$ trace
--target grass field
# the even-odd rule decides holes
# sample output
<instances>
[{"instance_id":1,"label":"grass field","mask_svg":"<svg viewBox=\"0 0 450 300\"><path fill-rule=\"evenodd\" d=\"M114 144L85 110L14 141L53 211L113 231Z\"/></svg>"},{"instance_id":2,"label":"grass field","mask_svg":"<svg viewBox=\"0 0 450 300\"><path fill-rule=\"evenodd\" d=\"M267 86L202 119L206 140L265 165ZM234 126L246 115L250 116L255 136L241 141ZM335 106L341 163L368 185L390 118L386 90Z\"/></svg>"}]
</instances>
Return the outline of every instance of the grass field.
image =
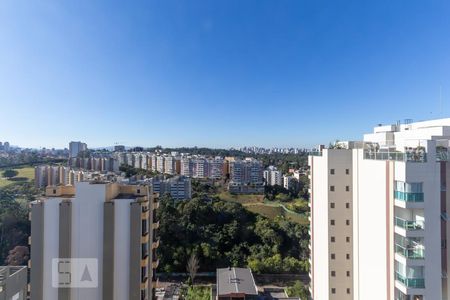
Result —
<instances>
[{"instance_id":1,"label":"grass field","mask_svg":"<svg viewBox=\"0 0 450 300\"><path fill-rule=\"evenodd\" d=\"M11 184L19 182L31 181L34 180L34 168L29 166L23 166L25 167L15 168L13 169L16 170L20 173L18 175L10 180L7 179L2 176L3 171L7 169L5 168L0 169L0 188L5 186Z\"/></svg>"},{"instance_id":2,"label":"grass field","mask_svg":"<svg viewBox=\"0 0 450 300\"><path fill-rule=\"evenodd\" d=\"M227 191L223 191L216 195L217 196L224 201L228 201L235 202L243 204L254 203L262 203L264 199L264 195L237 195L231 194Z\"/></svg>"},{"instance_id":3,"label":"grass field","mask_svg":"<svg viewBox=\"0 0 450 300\"><path fill-rule=\"evenodd\" d=\"M308 220L307 216L300 214L292 213L288 212L279 205L271 205L263 203L249 203L244 205L245 208L250 211L264 216L270 219L274 219L276 217L281 215L293 222L301 224L309 224L309 220Z\"/></svg>"}]
</instances>

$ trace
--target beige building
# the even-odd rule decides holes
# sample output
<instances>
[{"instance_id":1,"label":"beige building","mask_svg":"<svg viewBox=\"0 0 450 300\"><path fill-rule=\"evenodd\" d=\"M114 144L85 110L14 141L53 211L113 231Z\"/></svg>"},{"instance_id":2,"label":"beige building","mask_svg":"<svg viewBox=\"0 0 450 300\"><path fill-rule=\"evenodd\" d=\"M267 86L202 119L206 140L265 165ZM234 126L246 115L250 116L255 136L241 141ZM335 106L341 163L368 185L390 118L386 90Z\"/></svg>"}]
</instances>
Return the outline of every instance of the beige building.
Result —
<instances>
[{"instance_id":1,"label":"beige building","mask_svg":"<svg viewBox=\"0 0 450 300\"><path fill-rule=\"evenodd\" d=\"M159 204L147 185L122 185L117 183L99 182L79 182L72 186L47 187L46 197L32 203L31 208L31 258L30 263L31 273L31 300L80 300L93 299L116 300L127 299L132 300L153 299L153 292L156 285L155 271L158 265L156 252L159 242L156 238L156 233L159 223L156 219L156 210ZM76 272L76 267L85 261L88 272ZM69 267L65 267L70 259Z\"/></svg>"}]
</instances>

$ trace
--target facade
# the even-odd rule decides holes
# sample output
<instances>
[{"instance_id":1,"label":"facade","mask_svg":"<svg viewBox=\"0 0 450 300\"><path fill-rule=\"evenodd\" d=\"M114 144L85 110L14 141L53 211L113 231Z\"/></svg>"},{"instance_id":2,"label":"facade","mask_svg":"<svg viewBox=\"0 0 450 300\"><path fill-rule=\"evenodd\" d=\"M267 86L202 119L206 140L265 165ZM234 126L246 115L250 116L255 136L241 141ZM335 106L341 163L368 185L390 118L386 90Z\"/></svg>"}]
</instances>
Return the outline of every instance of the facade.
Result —
<instances>
[{"instance_id":1,"label":"facade","mask_svg":"<svg viewBox=\"0 0 450 300\"><path fill-rule=\"evenodd\" d=\"M236 160L230 163L230 177L231 181L237 184L261 184L263 181L263 167L261 162L255 159L248 158L244 160Z\"/></svg>"},{"instance_id":2,"label":"facade","mask_svg":"<svg viewBox=\"0 0 450 300\"><path fill-rule=\"evenodd\" d=\"M296 177L292 176L284 176L283 179L283 187L288 190L294 189L295 190L299 189L298 188L298 180Z\"/></svg>"},{"instance_id":3,"label":"facade","mask_svg":"<svg viewBox=\"0 0 450 300\"><path fill-rule=\"evenodd\" d=\"M27 266L0 266L0 300L26 300L28 287L27 286Z\"/></svg>"},{"instance_id":4,"label":"facade","mask_svg":"<svg viewBox=\"0 0 450 300\"><path fill-rule=\"evenodd\" d=\"M79 170L72 170L68 167L62 166L39 165L35 167L35 188L44 188L48 186L65 185L75 185L75 183L84 180L86 177L86 172Z\"/></svg>"},{"instance_id":5,"label":"facade","mask_svg":"<svg viewBox=\"0 0 450 300\"><path fill-rule=\"evenodd\" d=\"M191 179L187 177L183 176L177 176L170 178L166 179L162 176L157 176L150 179L149 180L154 192L160 194L158 195L163 195L167 193L175 200L186 200L192 198L192 192Z\"/></svg>"},{"instance_id":6,"label":"facade","mask_svg":"<svg viewBox=\"0 0 450 300\"><path fill-rule=\"evenodd\" d=\"M31 300L41 300L130 299L153 299L153 292L156 285L155 276L158 263L156 252L159 242L155 237L159 223L156 219L157 199L146 185L122 185L117 183L97 182L80 182L74 186L47 187L46 197L31 203L31 245L30 276ZM87 278L85 272L72 272L77 265L73 263L64 269L59 259L87 259L91 263ZM52 272L59 272L59 281L53 282ZM90 284L94 284L87 289L74 284ZM61 283L67 276L60 275L70 273L71 279Z\"/></svg>"},{"instance_id":7,"label":"facade","mask_svg":"<svg viewBox=\"0 0 450 300\"><path fill-rule=\"evenodd\" d=\"M269 166L263 173L264 180L266 184L266 185L273 186L277 185L282 186L283 186L283 177L282 172L277 170L277 168L273 166Z\"/></svg>"},{"instance_id":8,"label":"facade","mask_svg":"<svg viewBox=\"0 0 450 300\"><path fill-rule=\"evenodd\" d=\"M311 188L311 292L314 299L381 299L420 300L449 299L448 261L450 256L447 245L450 232L447 209L450 205L450 196L447 192L450 181L449 149L450 145L450 118L430 121L374 127L373 133L364 135L364 142L352 142L338 145L337 149L325 149L309 157Z\"/></svg>"},{"instance_id":9,"label":"facade","mask_svg":"<svg viewBox=\"0 0 450 300\"><path fill-rule=\"evenodd\" d=\"M76 142L73 141L69 143L69 158L76 157L77 157L79 153L87 150L87 145L86 143L78 142L80 141Z\"/></svg>"}]
</instances>

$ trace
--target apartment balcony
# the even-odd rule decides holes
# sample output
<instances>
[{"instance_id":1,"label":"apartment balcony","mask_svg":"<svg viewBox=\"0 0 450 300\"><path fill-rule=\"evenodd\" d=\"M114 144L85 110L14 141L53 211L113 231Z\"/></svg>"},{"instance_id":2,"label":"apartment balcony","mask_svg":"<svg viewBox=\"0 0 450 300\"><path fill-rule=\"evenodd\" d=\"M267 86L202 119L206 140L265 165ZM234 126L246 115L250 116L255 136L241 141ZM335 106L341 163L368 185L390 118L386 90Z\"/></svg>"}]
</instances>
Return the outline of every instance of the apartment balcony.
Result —
<instances>
[{"instance_id":1,"label":"apartment balcony","mask_svg":"<svg viewBox=\"0 0 450 300\"><path fill-rule=\"evenodd\" d=\"M423 247L416 247L418 246L412 247L404 246L396 244L395 247L395 253L400 255L408 259L424 259L424 253L425 251Z\"/></svg>"},{"instance_id":2,"label":"apartment balcony","mask_svg":"<svg viewBox=\"0 0 450 300\"><path fill-rule=\"evenodd\" d=\"M159 258L158 260L152 261L152 268L155 269L159 266Z\"/></svg>"},{"instance_id":3,"label":"apartment balcony","mask_svg":"<svg viewBox=\"0 0 450 300\"><path fill-rule=\"evenodd\" d=\"M408 192L394 191L394 195L395 205L399 207L406 208L423 208L424 206L424 193L420 192L416 193Z\"/></svg>"},{"instance_id":4,"label":"apartment balcony","mask_svg":"<svg viewBox=\"0 0 450 300\"><path fill-rule=\"evenodd\" d=\"M397 272L395 274L395 280L405 287L408 288L418 289L422 289L425 288L425 282L424 278L409 278Z\"/></svg>"},{"instance_id":5,"label":"apartment balcony","mask_svg":"<svg viewBox=\"0 0 450 300\"><path fill-rule=\"evenodd\" d=\"M365 151L364 154L364 159L379 160L388 160L404 162L413 162L422 163L427 161L426 153L422 152L401 152L381 151Z\"/></svg>"},{"instance_id":6,"label":"apartment balcony","mask_svg":"<svg viewBox=\"0 0 450 300\"><path fill-rule=\"evenodd\" d=\"M424 230L425 222L423 221L413 221L404 219L397 217L394 218L395 229L395 233L396 233L404 237L420 237L424 235Z\"/></svg>"},{"instance_id":7,"label":"apartment balcony","mask_svg":"<svg viewBox=\"0 0 450 300\"><path fill-rule=\"evenodd\" d=\"M160 222L158 221L153 223L152 222L152 227L153 231L154 229L158 229L160 225Z\"/></svg>"},{"instance_id":8,"label":"apartment balcony","mask_svg":"<svg viewBox=\"0 0 450 300\"><path fill-rule=\"evenodd\" d=\"M158 239L152 243L152 249L157 249L159 247L160 243L160 239Z\"/></svg>"},{"instance_id":9,"label":"apartment balcony","mask_svg":"<svg viewBox=\"0 0 450 300\"><path fill-rule=\"evenodd\" d=\"M322 156L322 151L312 151L307 153L309 154L307 155L312 156Z\"/></svg>"}]
</instances>

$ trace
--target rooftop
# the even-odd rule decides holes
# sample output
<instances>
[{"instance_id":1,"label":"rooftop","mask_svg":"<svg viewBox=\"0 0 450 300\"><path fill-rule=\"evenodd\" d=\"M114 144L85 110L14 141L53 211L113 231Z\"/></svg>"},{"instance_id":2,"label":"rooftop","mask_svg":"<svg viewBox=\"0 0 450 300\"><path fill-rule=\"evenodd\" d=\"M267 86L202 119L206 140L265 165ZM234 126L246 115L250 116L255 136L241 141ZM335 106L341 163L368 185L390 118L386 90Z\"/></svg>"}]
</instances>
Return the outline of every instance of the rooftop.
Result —
<instances>
[{"instance_id":1,"label":"rooftop","mask_svg":"<svg viewBox=\"0 0 450 300\"><path fill-rule=\"evenodd\" d=\"M258 295L258 291L250 268L218 268L217 271L217 294L220 296L233 294L237 293L249 295Z\"/></svg>"}]
</instances>

